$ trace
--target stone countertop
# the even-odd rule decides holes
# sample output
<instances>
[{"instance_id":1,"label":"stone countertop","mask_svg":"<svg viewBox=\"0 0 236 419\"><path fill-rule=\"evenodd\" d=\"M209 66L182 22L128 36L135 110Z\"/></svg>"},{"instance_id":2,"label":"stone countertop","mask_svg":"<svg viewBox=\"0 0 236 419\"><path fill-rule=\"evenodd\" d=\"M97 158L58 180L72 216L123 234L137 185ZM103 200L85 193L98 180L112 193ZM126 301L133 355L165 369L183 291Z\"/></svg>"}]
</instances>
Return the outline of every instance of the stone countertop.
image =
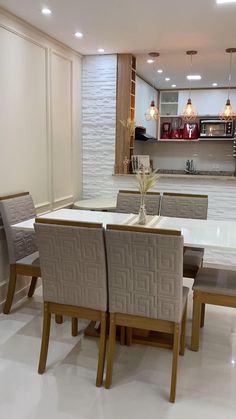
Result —
<instances>
[{"instance_id":1,"label":"stone countertop","mask_svg":"<svg viewBox=\"0 0 236 419\"><path fill-rule=\"evenodd\" d=\"M194 174L190 173L186 173L185 170L174 170L160 169L156 172L160 175L161 178L178 178L205 179L210 179L227 180L231 180L236 181L236 177L233 172L227 171L196 171ZM115 174L112 176L125 176L129 177L131 176L135 176L135 174Z\"/></svg>"},{"instance_id":2,"label":"stone countertop","mask_svg":"<svg viewBox=\"0 0 236 419\"><path fill-rule=\"evenodd\" d=\"M179 175L192 176L214 176L220 177L218 176L226 177L224 176L230 177L234 177L234 173L230 171L195 171L194 173L190 173L184 170L174 170L164 169L160 169L156 171L158 172L156 173L163 174Z\"/></svg>"}]
</instances>

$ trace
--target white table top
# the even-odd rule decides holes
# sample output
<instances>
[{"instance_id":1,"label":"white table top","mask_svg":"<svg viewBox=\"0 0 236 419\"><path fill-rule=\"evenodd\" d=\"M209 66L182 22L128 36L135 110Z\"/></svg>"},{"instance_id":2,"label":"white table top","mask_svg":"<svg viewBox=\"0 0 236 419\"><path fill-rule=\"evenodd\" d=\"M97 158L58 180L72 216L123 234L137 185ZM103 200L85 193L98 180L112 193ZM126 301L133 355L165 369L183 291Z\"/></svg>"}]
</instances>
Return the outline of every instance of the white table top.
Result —
<instances>
[{"instance_id":1,"label":"white table top","mask_svg":"<svg viewBox=\"0 0 236 419\"><path fill-rule=\"evenodd\" d=\"M113 197L109 198L103 198L97 197L99 198L94 198L82 200L80 200L74 203L74 208L84 210L98 210L96 211L103 210L111 210L116 208L116 198Z\"/></svg>"},{"instance_id":2,"label":"white table top","mask_svg":"<svg viewBox=\"0 0 236 419\"><path fill-rule=\"evenodd\" d=\"M225 249L236 250L236 222L229 221L207 220L190 219L154 216L155 217L149 216L147 227L169 229L180 229L184 237L184 243L186 246L216 249ZM87 211L72 209L62 209L40 216L45 218L76 221L95 222L103 223L104 227L108 224L127 224L132 225L137 224L138 216L133 214L126 214L110 212ZM28 230L34 230L34 219L31 219L24 222L16 224L12 227Z\"/></svg>"},{"instance_id":3,"label":"white table top","mask_svg":"<svg viewBox=\"0 0 236 419\"><path fill-rule=\"evenodd\" d=\"M126 224L133 216L133 214L129 214L110 212L87 211L83 210L69 209L60 209L40 216L40 218L44 218L53 219L73 221L89 222L93 222L102 223L104 227L108 224L119 224L123 223ZM33 218L20 223L18 223L13 225L13 227L24 230L34 230L34 226L35 218Z\"/></svg>"}]
</instances>

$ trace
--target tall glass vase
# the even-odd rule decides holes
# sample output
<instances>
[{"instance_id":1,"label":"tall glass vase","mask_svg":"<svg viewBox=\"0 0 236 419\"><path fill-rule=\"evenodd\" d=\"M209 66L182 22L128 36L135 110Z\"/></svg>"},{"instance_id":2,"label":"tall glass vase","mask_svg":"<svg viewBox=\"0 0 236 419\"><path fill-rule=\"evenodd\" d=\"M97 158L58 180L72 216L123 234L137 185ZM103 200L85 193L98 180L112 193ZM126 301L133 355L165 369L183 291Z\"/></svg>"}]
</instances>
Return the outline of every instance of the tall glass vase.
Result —
<instances>
[{"instance_id":1,"label":"tall glass vase","mask_svg":"<svg viewBox=\"0 0 236 419\"><path fill-rule=\"evenodd\" d=\"M141 198L140 205L139 213L138 224L141 225L145 225L147 221L147 217L145 203L145 194L141 194Z\"/></svg>"}]
</instances>

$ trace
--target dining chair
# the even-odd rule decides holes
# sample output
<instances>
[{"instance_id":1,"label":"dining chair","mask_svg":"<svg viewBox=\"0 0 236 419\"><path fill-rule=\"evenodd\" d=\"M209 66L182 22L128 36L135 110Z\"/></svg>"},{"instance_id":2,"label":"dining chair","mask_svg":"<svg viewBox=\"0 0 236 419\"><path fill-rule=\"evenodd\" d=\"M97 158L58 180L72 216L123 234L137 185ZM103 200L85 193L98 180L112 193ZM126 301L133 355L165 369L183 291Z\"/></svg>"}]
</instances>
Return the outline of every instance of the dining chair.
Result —
<instances>
[{"instance_id":1,"label":"dining chair","mask_svg":"<svg viewBox=\"0 0 236 419\"><path fill-rule=\"evenodd\" d=\"M101 322L98 363L97 372L96 385L101 386L103 379L106 343L107 280L104 235L102 224L54 220L43 218L36 218L35 225L35 229L39 250L42 278L44 309L43 327L40 356L38 368L38 374L44 373L46 365L49 341L51 317L52 313L58 315L71 317L74 324L74 328L77 329L77 319L80 318Z\"/></svg>"},{"instance_id":2,"label":"dining chair","mask_svg":"<svg viewBox=\"0 0 236 419\"><path fill-rule=\"evenodd\" d=\"M117 195L116 212L125 213L132 213L137 214L139 213L141 197L139 191L120 190ZM145 200L146 211L148 215L158 215L160 207L160 192L147 192Z\"/></svg>"},{"instance_id":3,"label":"dining chair","mask_svg":"<svg viewBox=\"0 0 236 419\"><path fill-rule=\"evenodd\" d=\"M117 325L129 328L138 328L166 333L173 335L173 350L170 401L175 402L178 358L179 353L184 356L185 344L185 332L188 288L183 287L183 237L180 231L145 228L133 226L115 225L108 225L105 234L106 240L108 275L109 305L110 323L105 387L110 388L112 380L116 330Z\"/></svg>"},{"instance_id":4,"label":"dining chair","mask_svg":"<svg viewBox=\"0 0 236 419\"><path fill-rule=\"evenodd\" d=\"M209 304L236 308L236 272L234 271L211 268L200 268L193 284L193 313L192 328L191 349L198 352L199 348L200 330L202 320L202 305Z\"/></svg>"},{"instance_id":5,"label":"dining chair","mask_svg":"<svg viewBox=\"0 0 236 419\"><path fill-rule=\"evenodd\" d=\"M160 214L161 216L181 218L202 219L207 219L208 205L208 196L206 195L189 194L173 193L163 193L161 201L161 205ZM183 272L184 277L194 278L203 263L204 249L202 248L197 249L193 248L185 247L184 250L184 257L183 261L184 265Z\"/></svg>"},{"instance_id":6,"label":"dining chair","mask_svg":"<svg viewBox=\"0 0 236 419\"><path fill-rule=\"evenodd\" d=\"M10 275L7 295L3 311L6 315L10 312L15 292L16 282L19 275L27 276L31 277L31 282L27 297L32 297L36 288L37 278L41 276L39 261L39 257L35 237L35 233L16 229L12 225L21 222L36 216L35 208L32 198L28 192L24 192L3 197L0 197L0 211L6 236L10 267Z\"/></svg>"}]
</instances>

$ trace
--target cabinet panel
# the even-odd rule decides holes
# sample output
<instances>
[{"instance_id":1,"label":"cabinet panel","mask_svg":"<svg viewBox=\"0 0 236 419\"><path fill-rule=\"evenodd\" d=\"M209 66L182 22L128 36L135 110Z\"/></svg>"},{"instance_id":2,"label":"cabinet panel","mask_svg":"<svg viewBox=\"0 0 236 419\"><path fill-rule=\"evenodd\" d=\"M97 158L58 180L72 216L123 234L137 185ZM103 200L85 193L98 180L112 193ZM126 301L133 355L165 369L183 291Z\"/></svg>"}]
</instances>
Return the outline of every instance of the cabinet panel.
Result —
<instances>
[{"instance_id":1,"label":"cabinet panel","mask_svg":"<svg viewBox=\"0 0 236 419\"><path fill-rule=\"evenodd\" d=\"M213 90L196 90L191 93L192 102L195 107L197 111L198 115L208 115L217 116L223 109L225 102L227 98L227 90L220 90L215 89ZM181 115L189 97L189 91L180 91L179 95L178 114ZM231 93L232 104L235 108L236 104L236 92L234 89Z\"/></svg>"}]
</instances>

